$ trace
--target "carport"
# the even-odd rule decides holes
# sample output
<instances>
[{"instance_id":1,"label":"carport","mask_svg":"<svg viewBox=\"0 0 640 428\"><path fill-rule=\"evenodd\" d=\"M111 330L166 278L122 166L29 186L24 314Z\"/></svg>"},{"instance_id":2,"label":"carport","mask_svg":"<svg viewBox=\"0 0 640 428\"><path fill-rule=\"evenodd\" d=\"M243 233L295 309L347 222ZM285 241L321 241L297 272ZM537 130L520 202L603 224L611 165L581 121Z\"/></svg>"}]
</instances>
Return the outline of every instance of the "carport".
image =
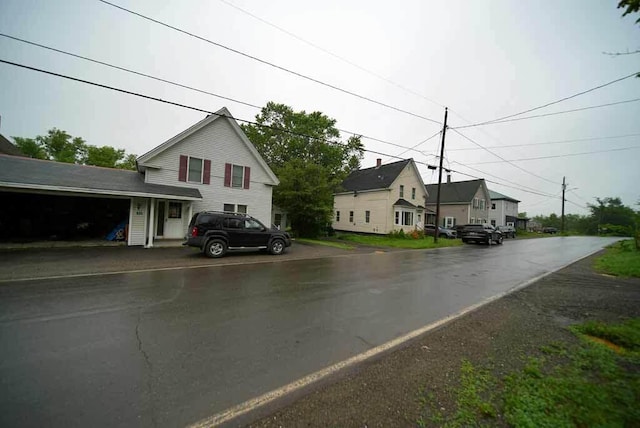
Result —
<instances>
[{"instance_id":1,"label":"carport","mask_svg":"<svg viewBox=\"0 0 640 428\"><path fill-rule=\"evenodd\" d=\"M202 199L200 192L193 188L144 183L144 175L134 171L70 164L12 156L0 155L0 242L42 240L112 239L126 241L128 245L140 245L151 246L159 224L157 206L179 207L179 213L166 211L167 221L176 221L170 214L177 218L176 231L183 235L191 214L191 202Z\"/></svg>"}]
</instances>

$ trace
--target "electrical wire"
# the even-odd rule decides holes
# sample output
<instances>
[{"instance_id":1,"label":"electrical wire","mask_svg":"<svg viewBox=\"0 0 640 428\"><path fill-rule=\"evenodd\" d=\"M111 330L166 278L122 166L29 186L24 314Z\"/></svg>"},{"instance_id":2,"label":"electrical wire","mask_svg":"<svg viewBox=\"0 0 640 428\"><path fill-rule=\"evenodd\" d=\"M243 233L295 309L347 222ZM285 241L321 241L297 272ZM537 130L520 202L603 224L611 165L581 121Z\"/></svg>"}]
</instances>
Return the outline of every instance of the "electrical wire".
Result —
<instances>
[{"instance_id":1,"label":"electrical wire","mask_svg":"<svg viewBox=\"0 0 640 428\"><path fill-rule=\"evenodd\" d=\"M518 118L514 118L502 120L498 120L483 124L484 125L491 125L512 122L531 119L558 115L582 111L599 108L612 106L640 101L640 98L631 99L622 101L603 104L598 105L579 108L568 110L543 114L522 117ZM463 129L477 126L481 125L467 125L453 128L454 129Z\"/></svg>"},{"instance_id":2,"label":"electrical wire","mask_svg":"<svg viewBox=\"0 0 640 428\"><path fill-rule=\"evenodd\" d=\"M189 90L208 95L260 110L263 108L248 102L225 96L191 86L166 79L137 71L127 68L73 53L9 35L0 32L0 36L58 53L87 61L111 68L130 73L146 78L158 81ZM338 128L335 128L339 131L363 138L401 148L407 149L404 153L414 148L409 149L405 146L381 139ZM423 154L420 150L415 150L416 152Z\"/></svg>"},{"instance_id":3,"label":"electrical wire","mask_svg":"<svg viewBox=\"0 0 640 428\"><path fill-rule=\"evenodd\" d=\"M440 125L441 122L385 103L343 88L337 86L289 69L238 50L187 31L166 23L110 2L105 0L96 0L100 2L149 21L205 42L236 54L298 77L321 85L346 94L353 96L377 105Z\"/></svg>"},{"instance_id":4,"label":"electrical wire","mask_svg":"<svg viewBox=\"0 0 640 428\"><path fill-rule=\"evenodd\" d=\"M478 143L469 137L463 134L458 130L452 127L452 131L453 131L467 140L471 142L475 145L481 148L513 166L518 169L526 173L555 185L560 184L553 181L532 172L525 169L510 161L506 159L494 152Z\"/></svg>"},{"instance_id":5,"label":"electrical wire","mask_svg":"<svg viewBox=\"0 0 640 428\"><path fill-rule=\"evenodd\" d=\"M543 105L528 109L517 113L478 123L466 127L475 126L479 126L489 124L495 122L501 121L547 107L588 93L605 87L630 78L637 76L638 72L633 73L608 82L586 90L560 99L552 102L547 103Z\"/></svg>"},{"instance_id":6,"label":"electrical wire","mask_svg":"<svg viewBox=\"0 0 640 428\"><path fill-rule=\"evenodd\" d=\"M328 50L291 32L250 12L226 0L218 0L221 2L267 25L293 38L341 61L366 73L390 84L406 92L423 99L433 104L443 108L446 106L396 82L379 74L364 67L346 58Z\"/></svg>"},{"instance_id":7,"label":"electrical wire","mask_svg":"<svg viewBox=\"0 0 640 428\"><path fill-rule=\"evenodd\" d=\"M604 140L609 139L628 138L629 137L640 136L640 132L636 134L629 134L616 136L598 137L587 138L567 140L563 140L546 142L532 143L518 144L499 146L485 146L485 148L493 149L497 149L517 147L534 146L545 145L564 144L577 142L590 141ZM483 148L475 147L469 148L457 148L447 149L450 151L469 151L484 150Z\"/></svg>"},{"instance_id":8,"label":"electrical wire","mask_svg":"<svg viewBox=\"0 0 640 428\"><path fill-rule=\"evenodd\" d=\"M45 74L114 91L138 97L171 105L187 109L204 113L211 114L237 121L290 134L324 142L328 144L345 146L344 144L334 141L295 132L284 129L257 123L253 121L238 118L210 111L196 107L190 106L135 92L69 76L38 68L16 63L2 59L0 59L0 63L2 63ZM549 196L538 192L534 192L521 187L517 187L487 179L484 181L538 195ZM363 148L363 151L388 157L402 159L400 157L377 151ZM450 171L477 179L484 179L460 171L452 170ZM417 164L431 166L427 162L413 161Z\"/></svg>"},{"instance_id":9,"label":"electrical wire","mask_svg":"<svg viewBox=\"0 0 640 428\"><path fill-rule=\"evenodd\" d=\"M635 150L640 149L640 146L630 146L628 147L618 148L595 151L588 152L574 153L559 155L553 155L536 157L516 159L497 161L491 161L472 163L467 165L477 165L492 164L504 162L519 162L537 160L568 157L587 155L603 153L620 151Z\"/></svg>"}]
</instances>

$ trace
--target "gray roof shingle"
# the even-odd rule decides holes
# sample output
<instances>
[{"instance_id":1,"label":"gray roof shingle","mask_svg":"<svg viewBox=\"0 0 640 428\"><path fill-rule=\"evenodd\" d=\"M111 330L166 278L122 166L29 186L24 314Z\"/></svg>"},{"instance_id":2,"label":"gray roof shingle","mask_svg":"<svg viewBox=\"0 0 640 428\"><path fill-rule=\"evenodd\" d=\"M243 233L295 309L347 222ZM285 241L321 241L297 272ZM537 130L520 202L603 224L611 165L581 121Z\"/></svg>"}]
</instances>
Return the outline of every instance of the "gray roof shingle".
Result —
<instances>
[{"instance_id":1,"label":"gray roof shingle","mask_svg":"<svg viewBox=\"0 0 640 428\"><path fill-rule=\"evenodd\" d=\"M202 197L198 189L192 188L146 183L143 175L135 171L72 164L3 155L0 155L0 188L5 187L35 188L50 187L56 190L95 193L110 195L143 196L172 196L178 198L201 199Z\"/></svg>"},{"instance_id":2,"label":"gray roof shingle","mask_svg":"<svg viewBox=\"0 0 640 428\"><path fill-rule=\"evenodd\" d=\"M491 200L506 200L514 202L519 203L520 201L495 191L489 190L489 192Z\"/></svg>"},{"instance_id":3,"label":"gray roof shingle","mask_svg":"<svg viewBox=\"0 0 640 428\"><path fill-rule=\"evenodd\" d=\"M354 171L343 181L342 186L345 191L359 191L389 188L402 171L411 161L411 159L407 159L396 162L375 167Z\"/></svg>"},{"instance_id":4,"label":"gray roof shingle","mask_svg":"<svg viewBox=\"0 0 640 428\"><path fill-rule=\"evenodd\" d=\"M441 186L442 193L440 202L445 204L450 203L468 203L472 201L478 189L484 180L480 179L475 180L446 183L442 183ZM427 204L436 204L438 192L438 184L429 184L425 186L428 194Z\"/></svg>"}]
</instances>

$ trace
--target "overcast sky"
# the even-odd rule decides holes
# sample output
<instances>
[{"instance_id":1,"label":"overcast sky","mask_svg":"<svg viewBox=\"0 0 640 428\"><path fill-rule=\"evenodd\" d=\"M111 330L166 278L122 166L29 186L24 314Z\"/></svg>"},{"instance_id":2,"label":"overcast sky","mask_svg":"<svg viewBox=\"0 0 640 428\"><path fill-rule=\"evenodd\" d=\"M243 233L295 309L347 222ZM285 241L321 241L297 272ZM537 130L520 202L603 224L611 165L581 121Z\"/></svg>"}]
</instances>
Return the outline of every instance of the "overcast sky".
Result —
<instances>
[{"instance_id":1,"label":"overcast sky","mask_svg":"<svg viewBox=\"0 0 640 428\"><path fill-rule=\"evenodd\" d=\"M637 16L622 18L616 0L528 1L404 1L350 0L313 2L286 0L183 0L176 2L113 0L116 4L270 62L417 115L442 122L445 106L450 107L449 127L462 126L513 114L575 94L640 70L640 54L613 56L602 53L640 50L640 25L633 24ZM369 102L292 75L148 21L95 0L1 0L0 5L0 32L261 106L270 100L287 104L297 110L320 111L337 120L337 127L409 148L438 132L441 125ZM452 168L454 182L479 177L487 179L489 188L520 200L520 210L532 215L559 212L562 177L568 178L567 213L586 213L585 205L596 197L619 196L629 206L640 200L640 101L590 110L459 130L463 134L496 154L483 150L450 129L447 133L445 166ZM0 63L0 133L6 136L34 137L55 126L94 145L110 145L141 155L203 118L204 114L6 65ZM239 119L254 119L257 109L155 81L0 37L0 58L213 111L225 106ZM634 77L523 116L548 113L640 98L640 79ZM391 163L393 154L433 164L440 140L437 136L407 153L403 148L363 138L364 148L391 156L367 153L361 166L373 166L377 157ZM611 150L625 150L506 163L494 154L509 160ZM437 175L419 163L425 183L437 182ZM266 21L323 49L316 48L263 22Z\"/></svg>"}]
</instances>

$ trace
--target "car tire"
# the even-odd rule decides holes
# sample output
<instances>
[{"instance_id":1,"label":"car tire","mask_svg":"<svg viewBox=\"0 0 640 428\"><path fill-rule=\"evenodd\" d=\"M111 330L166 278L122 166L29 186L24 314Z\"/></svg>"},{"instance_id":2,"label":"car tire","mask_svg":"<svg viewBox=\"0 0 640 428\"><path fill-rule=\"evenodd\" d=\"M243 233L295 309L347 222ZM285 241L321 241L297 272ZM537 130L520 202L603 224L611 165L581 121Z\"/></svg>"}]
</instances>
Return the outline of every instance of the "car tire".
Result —
<instances>
[{"instance_id":1,"label":"car tire","mask_svg":"<svg viewBox=\"0 0 640 428\"><path fill-rule=\"evenodd\" d=\"M285 244L283 240L279 239L274 239L269 245L269 250L270 254L275 255L280 255L284 253L285 249Z\"/></svg>"},{"instance_id":2,"label":"car tire","mask_svg":"<svg viewBox=\"0 0 640 428\"><path fill-rule=\"evenodd\" d=\"M205 255L211 258L218 258L222 257L226 254L227 250L227 245L223 240L217 239L211 239L206 243L205 248L205 252L204 250Z\"/></svg>"}]
</instances>

